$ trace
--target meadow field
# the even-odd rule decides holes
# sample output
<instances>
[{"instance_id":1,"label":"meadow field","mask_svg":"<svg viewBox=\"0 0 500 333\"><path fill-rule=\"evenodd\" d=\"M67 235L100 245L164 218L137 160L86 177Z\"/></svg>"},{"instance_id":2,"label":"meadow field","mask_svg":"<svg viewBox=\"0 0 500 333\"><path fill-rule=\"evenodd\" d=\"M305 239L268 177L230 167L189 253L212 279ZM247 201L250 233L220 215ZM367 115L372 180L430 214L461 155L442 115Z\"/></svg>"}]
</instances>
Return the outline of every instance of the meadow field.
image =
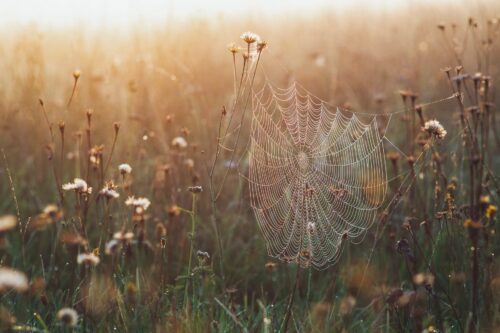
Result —
<instances>
[{"instance_id":1,"label":"meadow field","mask_svg":"<svg viewBox=\"0 0 500 333\"><path fill-rule=\"evenodd\" d=\"M500 263L499 259L500 133L497 83L500 79L500 3L492 1L409 2L398 8L378 10L376 5L302 11L250 11L209 16L197 15L150 25L107 26L101 28L77 22L65 28L13 22L0 27L0 332L500 332ZM335 186L317 181L318 168L329 174ZM327 152L317 159L310 153L316 149Z\"/></svg>"}]
</instances>

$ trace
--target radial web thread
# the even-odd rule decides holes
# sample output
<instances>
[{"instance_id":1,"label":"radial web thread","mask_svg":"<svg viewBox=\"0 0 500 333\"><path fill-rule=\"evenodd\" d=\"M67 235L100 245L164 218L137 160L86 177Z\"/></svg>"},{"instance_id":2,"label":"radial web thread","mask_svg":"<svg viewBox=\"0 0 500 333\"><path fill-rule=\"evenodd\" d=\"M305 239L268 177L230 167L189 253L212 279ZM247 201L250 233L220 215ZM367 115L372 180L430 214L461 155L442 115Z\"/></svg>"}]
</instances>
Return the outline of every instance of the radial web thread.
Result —
<instances>
[{"instance_id":1,"label":"radial web thread","mask_svg":"<svg viewBox=\"0 0 500 333\"><path fill-rule=\"evenodd\" d=\"M252 104L253 113L250 139L248 180L250 188L251 205L266 241L269 254L286 261L297 261L303 266L326 267L335 262L340 255L343 241L360 242L375 219L386 195L388 182L383 141L385 130L392 115L359 114L333 107L293 83L288 89L279 89L267 83L262 90L254 94ZM379 121L382 116L385 121Z\"/></svg>"}]
</instances>

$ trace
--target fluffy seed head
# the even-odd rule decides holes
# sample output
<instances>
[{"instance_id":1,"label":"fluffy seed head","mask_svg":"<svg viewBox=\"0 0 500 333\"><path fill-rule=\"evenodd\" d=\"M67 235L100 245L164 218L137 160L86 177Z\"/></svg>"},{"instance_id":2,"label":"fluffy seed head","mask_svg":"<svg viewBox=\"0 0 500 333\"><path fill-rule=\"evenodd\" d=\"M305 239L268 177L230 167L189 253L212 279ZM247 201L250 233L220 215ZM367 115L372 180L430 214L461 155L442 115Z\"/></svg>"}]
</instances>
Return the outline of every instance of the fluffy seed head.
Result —
<instances>
[{"instance_id":1,"label":"fluffy seed head","mask_svg":"<svg viewBox=\"0 0 500 333\"><path fill-rule=\"evenodd\" d=\"M126 205L135 207L136 209L139 208L145 211L149 207L151 203L149 199L142 197L136 198L133 196L129 196L125 202Z\"/></svg>"},{"instance_id":2,"label":"fluffy seed head","mask_svg":"<svg viewBox=\"0 0 500 333\"><path fill-rule=\"evenodd\" d=\"M99 257L93 253L82 253L77 256L77 263L80 264L86 264L94 266L98 265L100 261Z\"/></svg>"},{"instance_id":3,"label":"fluffy seed head","mask_svg":"<svg viewBox=\"0 0 500 333\"><path fill-rule=\"evenodd\" d=\"M425 123L423 129L425 131L439 139L444 139L445 135L446 137L447 132L444 128L440 123L439 121L435 120L430 120L426 122Z\"/></svg>"},{"instance_id":4,"label":"fluffy seed head","mask_svg":"<svg viewBox=\"0 0 500 333\"><path fill-rule=\"evenodd\" d=\"M129 164L125 163L121 164L120 164L118 168L120 172L122 175L126 174L130 174L132 170L132 168Z\"/></svg>"},{"instance_id":5,"label":"fluffy seed head","mask_svg":"<svg viewBox=\"0 0 500 333\"><path fill-rule=\"evenodd\" d=\"M10 290L14 290L18 292L23 292L27 290L29 286L28 284L28 280L25 274L17 270L9 268L4 267L0 269L0 293Z\"/></svg>"},{"instance_id":6,"label":"fluffy seed head","mask_svg":"<svg viewBox=\"0 0 500 333\"><path fill-rule=\"evenodd\" d=\"M75 178L73 182L67 183L62 185L62 189L68 191L72 190L77 192L90 194L92 192L92 188L88 186L85 180L79 178Z\"/></svg>"},{"instance_id":7,"label":"fluffy seed head","mask_svg":"<svg viewBox=\"0 0 500 333\"><path fill-rule=\"evenodd\" d=\"M0 216L0 234L7 231L11 230L15 228L17 224L17 220L15 216L13 215L7 215L3 216Z\"/></svg>"},{"instance_id":8,"label":"fluffy seed head","mask_svg":"<svg viewBox=\"0 0 500 333\"><path fill-rule=\"evenodd\" d=\"M67 308L65 308L60 309L57 313L57 319L67 326L74 327L77 325L78 319L78 313L72 308L65 307Z\"/></svg>"},{"instance_id":9,"label":"fluffy seed head","mask_svg":"<svg viewBox=\"0 0 500 333\"><path fill-rule=\"evenodd\" d=\"M184 137L178 136L173 139L171 144L174 148L183 149L187 147L188 145L187 141L186 140Z\"/></svg>"}]
</instances>

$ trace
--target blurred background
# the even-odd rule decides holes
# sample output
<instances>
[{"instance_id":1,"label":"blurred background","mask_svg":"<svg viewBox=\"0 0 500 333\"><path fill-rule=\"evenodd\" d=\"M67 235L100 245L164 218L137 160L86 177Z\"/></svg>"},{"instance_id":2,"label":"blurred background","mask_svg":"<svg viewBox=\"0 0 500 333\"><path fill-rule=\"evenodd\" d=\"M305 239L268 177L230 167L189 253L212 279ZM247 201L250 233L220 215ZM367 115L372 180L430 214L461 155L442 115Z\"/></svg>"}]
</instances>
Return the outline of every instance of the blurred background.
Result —
<instances>
[{"instance_id":1,"label":"blurred background","mask_svg":"<svg viewBox=\"0 0 500 333\"><path fill-rule=\"evenodd\" d=\"M295 80L324 101L356 111L385 113L405 110L402 91L418 93L418 104L449 98L454 92L445 72L487 75L495 83L499 78L500 1L361 0L341 1L316 0L122 1L5 0L0 2L0 146L6 155L0 166L0 215L19 211L23 222L38 215L49 204L58 202L60 185L84 174L87 163L87 129L92 128L92 146L103 144L104 160L111 156L108 178L119 181L118 163L129 163L134 169L126 192L152 200L147 216L146 233L156 252L141 264L142 276L132 264L114 275L104 268L92 274L114 278L111 289L127 298L127 308L94 297L91 305L81 302L80 277L89 278L72 264L76 252L60 247L61 255L51 261L50 250L58 234L52 226L35 228L2 249L2 262L20 269L31 278L52 270L58 273L46 281L46 300L5 296L7 307L22 323L43 327L31 314L35 311L55 330L54 313L62 306L73 306L90 320L80 331L106 330L124 326L135 330L219 332L279 330L293 286L296 268L269 257L249 203L247 184L238 172L246 174L246 163L237 168L227 164L230 154L224 150L215 169L216 184L231 170L217 205L217 223L223 250L220 254L209 192L208 170L217 151L217 132L222 110L229 110L234 100L233 55L227 50L230 42L246 46L239 38L243 31L253 31L268 43L256 73L255 88L269 80L283 89ZM451 332L460 332L470 320L471 287L468 234L462 214L447 224L439 224L435 215L446 207L446 190L435 185L436 160L428 156L416 181L421 201L407 199L384 223L384 228L373 227L362 244L347 246L338 263L324 271L308 269L303 274L295 303L293 331L368 332L424 331L436 325ZM458 179L456 207L468 204L468 171L462 163L459 107L455 100L426 106L425 119L438 118L448 131L450 140L436 147L448 180ZM191 210L192 196L185 188L200 184L204 189L197 202L198 223L194 249L210 253L210 274L200 269L193 312L180 314L175 310L183 296L175 297L183 287L190 246L190 216L180 209ZM499 295L500 273L495 255L499 249L498 241L488 241L482 262L481 295ZM396 146L410 156L407 138L405 113L394 118L387 135ZM500 322L499 302L489 299L481 302L481 318L492 333ZM431 272L439 283L440 311L431 293L413 283L412 274ZM403 238L412 239L412 251L423 251L410 274L395 244ZM104 208L97 204L89 212L89 242L96 244ZM133 229L129 211L118 204L111 209L114 219ZM388 169L392 178L409 168L402 154ZM395 289L412 293L397 306L386 294ZM64 220L71 225L74 201L68 194ZM172 143L175 138L183 136L189 145L181 152ZM493 134L496 123L492 120L491 154L498 150L498 137ZM498 187L489 182L491 202L498 202ZM157 286L160 267L165 267L166 283ZM158 263L160 244L166 247L166 261ZM492 174L498 176L499 164L491 158ZM428 230L417 226L423 221L436 221ZM416 224L415 241L405 222ZM492 87L489 102L496 103L498 92ZM243 122L243 136L248 139L249 120ZM235 59L238 72L243 64L240 52ZM467 106L477 103L469 90ZM21 261L21 243L29 249ZM128 320L118 314L117 307L129 315ZM96 179L87 181L95 187L102 183ZM8 180L7 165L11 170L12 184ZM121 124L116 137L114 123ZM66 143L61 145L61 126ZM388 153L397 148L386 146Z\"/></svg>"}]
</instances>

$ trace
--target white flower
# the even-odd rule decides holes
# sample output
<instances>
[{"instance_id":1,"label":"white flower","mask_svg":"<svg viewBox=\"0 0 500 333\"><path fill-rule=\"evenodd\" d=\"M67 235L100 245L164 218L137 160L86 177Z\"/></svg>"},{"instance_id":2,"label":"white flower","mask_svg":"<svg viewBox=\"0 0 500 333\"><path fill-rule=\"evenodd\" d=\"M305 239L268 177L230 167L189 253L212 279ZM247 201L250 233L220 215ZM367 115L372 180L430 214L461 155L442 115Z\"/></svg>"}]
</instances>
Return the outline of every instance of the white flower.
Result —
<instances>
[{"instance_id":1,"label":"white flower","mask_svg":"<svg viewBox=\"0 0 500 333\"><path fill-rule=\"evenodd\" d=\"M260 40L260 36L255 33L248 31L243 33L242 33L240 37L242 40L249 44L251 44L255 42L259 42Z\"/></svg>"},{"instance_id":2,"label":"white flower","mask_svg":"<svg viewBox=\"0 0 500 333\"><path fill-rule=\"evenodd\" d=\"M100 261L99 257L92 253L82 253L77 256L77 263L80 264L89 264L93 266L94 266L98 265Z\"/></svg>"},{"instance_id":3,"label":"white flower","mask_svg":"<svg viewBox=\"0 0 500 333\"><path fill-rule=\"evenodd\" d=\"M134 235L132 232L128 232L120 231L115 233L114 232L113 238L117 240L126 241L133 239Z\"/></svg>"},{"instance_id":4,"label":"white flower","mask_svg":"<svg viewBox=\"0 0 500 333\"><path fill-rule=\"evenodd\" d=\"M106 197L108 199L117 198L121 195L115 190L115 184L114 186L113 182L108 182L100 192L100 194Z\"/></svg>"},{"instance_id":5,"label":"white flower","mask_svg":"<svg viewBox=\"0 0 500 333\"><path fill-rule=\"evenodd\" d=\"M123 163L118 166L118 168L121 174L130 174L132 172L132 168L129 164Z\"/></svg>"},{"instance_id":6,"label":"white flower","mask_svg":"<svg viewBox=\"0 0 500 333\"><path fill-rule=\"evenodd\" d=\"M120 243L118 240L114 239L112 239L105 244L105 252L107 255L111 255L115 253Z\"/></svg>"},{"instance_id":7,"label":"white flower","mask_svg":"<svg viewBox=\"0 0 500 333\"><path fill-rule=\"evenodd\" d=\"M444 139L445 135L446 137L447 132L444 128L440 123L439 121L435 120L430 120L426 122L425 123L423 129L423 130L428 132L429 134L433 135L439 139Z\"/></svg>"},{"instance_id":8,"label":"white flower","mask_svg":"<svg viewBox=\"0 0 500 333\"><path fill-rule=\"evenodd\" d=\"M66 307L68 308L63 308L58 311L56 316L58 320L71 327L75 327L77 325L78 319L78 314L75 309L70 308Z\"/></svg>"},{"instance_id":9,"label":"white flower","mask_svg":"<svg viewBox=\"0 0 500 333\"><path fill-rule=\"evenodd\" d=\"M0 235L3 231L4 232L11 230L15 228L17 224L17 220L15 216L13 215L6 215L4 216L0 216Z\"/></svg>"},{"instance_id":10,"label":"white flower","mask_svg":"<svg viewBox=\"0 0 500 333\"><path fill-rule=\"evenodd\" d=\"M311 233L315 231L316 227L316 224L313 222L308 222L307 226L307 230Z\"/></svg>"},{"instance_id":11,"label":"white flower","mask_svg":"<svg viewBox=\"0 0 500 333\"><path fill-rule=\"evenodd\" d=\"M110 199L113 198L118 198L120 195L116 190L105 187L105 188L102 189L100 193L106 197Z\"/></svg>"},{"instance_id":12,"label":"white flower","mask_svg":"<svg viewBox=\"0 0 500 333\"><path fill-rule=\"evenodd\" d=\"M133 206L136 208L140 208L143 210L147 210L151 203L149 199L142 197L136 198L133 196L129 196L125 202L125 204L129 206Z\"/></svg>"},{"instance_id":13,"label":"white flower","mask_svg":"<svg viewBox=\"0 0 500 333\"><path fill-rule=\"evenodd\" d=\"M19 271L9 268L2 267L4 268L0 268L0 293L13 289L19 292L25 292L28 288L28 280L25 274Z\"/></svg>"},{"instance_id":14,"label":"white flower","mask_svg":"<svg viewBox=\"0 0 500 333\"><path fill-rule=\"evenodd\" d=\"M176 148L180 148L182 149L187 147L188 145L188 144L185 138L180 136L173 138L171 145Z\"/></svg>"},{"instance_id":15,"label":"white flower","mask_svg":"<svg viewBox=\"0 0 500 333\"><path fill-rule=\"evenodd\" d=\"M72 190L82 193L86 193L90 194L92 192L92 188L88 186L85 180L79 178L75 178L73 182L74 183L67 183L62 185L62 189L67 191Z\"/></svg>"}]
</instances>

